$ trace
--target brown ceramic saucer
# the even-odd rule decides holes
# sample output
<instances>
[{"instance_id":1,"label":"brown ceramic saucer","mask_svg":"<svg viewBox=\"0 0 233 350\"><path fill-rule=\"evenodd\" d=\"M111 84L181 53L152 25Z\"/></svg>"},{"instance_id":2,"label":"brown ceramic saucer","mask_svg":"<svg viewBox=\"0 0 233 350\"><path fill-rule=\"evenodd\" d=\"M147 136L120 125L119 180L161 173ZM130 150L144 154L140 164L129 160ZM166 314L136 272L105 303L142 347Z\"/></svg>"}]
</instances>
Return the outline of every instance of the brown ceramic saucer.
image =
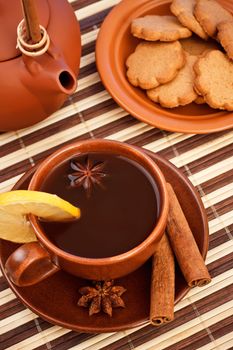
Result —
<instances>
[{"instance_id":1,"label":"brown ceramic saucer","mask_svg":"<svg viewBox=\"0 0 233 350\"><path fill-rule=\"evenodd\" d=\"M131 328L142 324L148 320L149 315L151 262L149 261L139 269L133 273L123 278L116 280L116 283L125 287L127 291L123 296L126 305L126 309L114 309L112 319L104 314L100 314L89 317L87 309L76 306L79 296L78 289L82 286L87 285L86 281L61 271L49 278L31 287L16 287L7 277L4 272L3 267L8 257L19 245L9 242L0 240L0 265L4 275L8 282L11 288L21 301L34 312L49 322L77 331L98 333L119 331ZM198 193L189 181L177 168L167 161L154 153L147 151L164 173L166 180L170 182L174 188L193 232L201 253L205 258L208 248L208 226L205 211ZM175 302L177 303L189 290L178 267L176 265L176 283ZM15 186L14 189L27 189L31 177L36 168L34 168L24 175Z\"/></svg>"},{"instance_id":2,"label":"brown ceramic saucer","mask_svg":"<svg viewBox=\"0 0 233 350\"><path fill-rule=\"evenodd\" d=\"M222 130L233 128L233 113L213 109L205 105L198 105L194 103L186 106L172 109L163 108L149 100L144 91L139 88L135 88L130 84L126 78L126 70L125 63L127 58L134 50L137 45L140 41L132 36L130 32L130 26L132 19L149 14L164 15L170 14L169 7L171 1L161 0L123 0L120 4L115 7L106 18L102 25L97 39L96 50L96 57L97 67L101 78L106 88L118 104L133 116L142 121L162 129L179 132L200 134L203 133L210 133ZM233 12L233 2L230 0L219 0L227 9Z\"/></svg>"}]
</instances>

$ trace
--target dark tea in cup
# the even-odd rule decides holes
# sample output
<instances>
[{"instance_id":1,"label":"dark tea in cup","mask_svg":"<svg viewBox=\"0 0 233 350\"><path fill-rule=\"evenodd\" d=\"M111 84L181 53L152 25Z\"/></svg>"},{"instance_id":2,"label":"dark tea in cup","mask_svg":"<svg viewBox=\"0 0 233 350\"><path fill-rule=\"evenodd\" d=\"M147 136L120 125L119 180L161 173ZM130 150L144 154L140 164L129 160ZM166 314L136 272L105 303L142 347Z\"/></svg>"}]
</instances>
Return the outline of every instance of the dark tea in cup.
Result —
<instances>
[{"instance_id":1,"label":"dark tea in cup","mask_svg":"<svg viewBox=\"0 0 233 350\"><path fill-rule=\"evenodd\" d=\"M66 146L53 153L41 163L35 172L29 184L29 190L44 191L56 194L81 209L81 218L71 222L61 223L44 222L32 215L28 215L30 222L35 232L38 242L25 244L18 248L8 259L8 272L12 281L18 285L22 286L35 284L51 275L60 269L79 277L99 281L108 280L122 277L136 270L153 255L166 227L169 203L168 198L166 180L156 163L140 149L123 143L101 139L96 139L77 142Z\"/></svg>"},{"instance_id":2,"label":"dark tea in cup","mask_svg":"<svg viewBox=\"0 0 233 350\"><path fill-rule=\"evenodd\" d=\"M106 258L127 252L143 242L152 231L159 216L160 199L158 187L154 182L150 173L135 161L120 155L107 153L89 152L66 160L56 166L44 177L39 190L46 192L54 193L81 209L81 219L68 223L40 222L40 226L51 242L64 251L74 255L89 258Z\"/></svg>"}]
</instances>

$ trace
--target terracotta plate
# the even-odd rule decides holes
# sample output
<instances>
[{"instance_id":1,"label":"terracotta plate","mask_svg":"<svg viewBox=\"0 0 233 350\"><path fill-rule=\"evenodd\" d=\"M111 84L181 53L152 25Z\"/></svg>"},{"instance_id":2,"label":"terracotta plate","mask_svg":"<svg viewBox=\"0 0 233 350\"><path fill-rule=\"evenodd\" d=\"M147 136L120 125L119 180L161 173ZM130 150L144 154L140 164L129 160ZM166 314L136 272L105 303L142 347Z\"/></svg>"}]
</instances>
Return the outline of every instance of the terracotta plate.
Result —
<instances>
[{"instance_id":1,"label":"terracotta plate","mask_svg":"<svg viewBox=\"0 0 233 350\"><path fill-rule=\"evenodd\" d=\"M5 276L11 288L21 301L34 312L49 322L77 331L100 333L117 331L131 328L142 324L148 320L149 314L150 290L150 282L151 262L149 261L139 269L133 273L121 279L116 280L117 284L123 285L127 290L123 297L126 305L126 309L114 309L113 316L114 317L110 318L104 314L100 314L89 317L87 309L79 307L76 304L79 297L78 289L88 282L61 271L46 280L41 282L34 286L21 288L14 286L5 274L3 267L7 258L19 245L9 242L0 240L0 265ZM199 195L186 177L175 167L167 161L155 154L148 152L148 153L160 167L168 181L173 185L190 225L202 255L205 257L208 249L208 226L205 212ZM176 287L175 298L176 304L189 290L178 267L176 265ZM26 189L33 173L35 169L31 169L15 186L14 189Z\"/></svg>"},{"instance_id":2,"label":"terracotta plate","mask_svg":"<svg viewBox=\"0 0 233 350\"><path fill-rule=\"evenodd\" d=\"M130 32L130 26L132 19L149 14L164 15L170 14L169 8L170 2L165 0L123 0L120 4L115 7L106 18L102 25L97 39L96 50L96 58L98 70L102 80L106 88L118 104L133 116L144 122L159 128L167 130L188 133L210 133L231 128L233 125L233 113L212 109L206 105L198 105L194 103L186 106L172 109L163 108L149 100L143 90L133 87L126 78L126 71L125 62L130 53L132 53L137 45L140 41L132 36ZM219 0L225 7L233 12L233 2L230 0Z\"/></svg>"}]
</instances>

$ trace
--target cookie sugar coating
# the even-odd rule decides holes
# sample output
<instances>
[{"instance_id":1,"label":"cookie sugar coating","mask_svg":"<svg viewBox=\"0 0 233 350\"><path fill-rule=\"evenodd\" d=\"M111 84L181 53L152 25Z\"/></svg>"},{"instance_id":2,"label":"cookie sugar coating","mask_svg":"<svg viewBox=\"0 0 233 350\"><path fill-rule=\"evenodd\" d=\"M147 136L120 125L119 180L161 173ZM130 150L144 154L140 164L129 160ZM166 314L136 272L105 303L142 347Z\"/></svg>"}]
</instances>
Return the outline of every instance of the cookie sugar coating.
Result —
<instances>
[{"instance_id":1,"label":"cookie sugar coating","mask_svg":"<svg viewBox=\"0 0 233 350\"><path fill-rule=\"evenodd\" d=\"M185 27L178 21L176 17L172 16L164 16L149 15L139 18L133 19L131 26L131 31L134 36L149 41L173 41L177 40L181 38L185 38L189 37L193 34L189 29Z\"/></svg>"},{"instance_id":2,"label":"cookie sugar coating","mask_svg":"<svg viewBox=\"0 0 233 350\"><path fill-rule=\"evenodd\" d=\"M213 0L197 0L197 2L194 11L195 16L202 27L209 36L214 37L216 36L217 32L217 27L221 22L233 20L233 17L229 11L228 11L220 5L217 1Z\"/></svg>"},{"instance_id":3,"label":"cookie sugar coating","mask_svg":"<svg viewBox=\"0 0 233 350\"><path fill-rule=\"evenodd\" d=\"M174 78L178 72L181 67L185 64L185 57L184 52L180 43L177 41L169 43L149 42L143 42L139 44L136 48L135 52L129 56L126 62L127 69L127 77L131 84L135 86L139 86L143 89L151 89L160 85L168 82Z\"/></svg>"},{"instance_id":4,"label":"cookie sugar coating","mask_svg":"<svg viewBox=\"0 0 233 350\"><path fill-rule=\"evenodd\" d=\"M182 24L203 39L207 40L208 36L206 32L205 32L197 20L194 15L194 8L196 4L196 0L173 0L173 1L170 7L171 12L177 17L181 24Z\"/></svg>"},{"instance_id":5,"label":"cookie sugar coating","mask_svg":"<svg viewBox=\"0 0 233 350\"><path fill-rule=\"evenodd\" d=\"M225 54L218 50L214 50L206 53L204 57L199 58L197 62L195 63L194 68L196 75L197 75L194 84L197 91L201 93L207 103L213 108L224 109L229 111L233 111L233 62L229 60Z\"/></svg>"},{"instance_id":6,"label":"cookie sugar coating","mask_svg":"<svg viewBox=\"0 0 233 350\"><path fill-rule=\"evenodd\" d=\"M175 78L170 82L166 84L160 86L154 89L147 91L147 94L150 99L155 102L159 102L163 107L171 108L180 106L181 105L186 105L194 101L198 96L194 89L194 84L195 74L193 68L193 66L197 59L197 57L186 54L186 62L184 67L180 70Z\"/></svg>"}]
</instances>

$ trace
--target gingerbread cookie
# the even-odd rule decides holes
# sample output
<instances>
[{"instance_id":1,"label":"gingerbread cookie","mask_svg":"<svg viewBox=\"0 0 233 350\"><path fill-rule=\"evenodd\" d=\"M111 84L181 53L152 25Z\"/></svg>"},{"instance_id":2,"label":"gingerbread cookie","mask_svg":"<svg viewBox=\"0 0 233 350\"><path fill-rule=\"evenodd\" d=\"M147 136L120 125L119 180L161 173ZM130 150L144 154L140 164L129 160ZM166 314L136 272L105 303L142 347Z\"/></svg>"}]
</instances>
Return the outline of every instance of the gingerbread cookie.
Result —
<instances>
[{"instance_id":1,"label":"gingerbread cookie","mask_svg":"<svg viewBox=\"0 0 233 350\"><path fill-rule=\"evenodd\" d=\"M210 39L206 41L204 41L198 37L197 36L193 36L190 38L180 40L180 42L182 46L185 51L192 55L198 56L202 55L205 51L210 50L216 50L220 49L221 46L214 40Z\"/></svg>"},{"instance_id":2,"label":"gingerbread cookie","mask_svg":"<svg viewBox=\"0 0 233 350\"><path fill-rule=\"evenodd\" d=\"M232 90L233 82L233 62L222 52L218 50L214 50L206 53L204 57L199 58L194 67L196 78L194 83L196 91L202 95L207 103L213 108L224 109L229 111L233 111L233 88Z\"/></svg>"},{"instance_id":3,"label":"gingerbread cookie","mask_svg":"<svg viewBox=\"0 0 233 350\"><path fill-rule=\"evenodd\" d=\"M212 37L216 37L217 33L217 26L222 22L227 21L231 21L233 20L233 16L215 0L197 0L197 2L194 11L195 16L199 22L202 27L208 35Z\"/></svg>"},{"instance_id":4,"label":"gingerbread cookie","mask_svg":"<svg viewBox=\"0 0 233 350\"><path fill-rule=\"evenodd\" d=\"M182 24L196 34L203 39L208 39L208 35L207 34L203 29L197 20L194 15L194 8L196 4L196 0L173 0L173 1L170 7L171 12L177 17L181 24Z\"/></svg>"},{"instance_id":5,"label":"gingerbread cookie","mask_svg":"<svg viewBox=\"0 0 233 350\"><path fill-rule=\"evenodd\" d=\"M217 27L218 31L218 39L225 50L229 58L233 60L233 21L229 22L224 22L220 23Z\"/></svg>"},{"instance_id":6,"label":"gingerbread cookie","mask_svg":"<svg viewBox=\"0 0 233 350\"><path fill-rule=\"evenodd\" d=\"M144 42L140 43L136 48L135 52L129 56L126 62L127 69L127 77L131 84L135 86L139 86L143 89L151 89L161 84L167 83L175 77L178 71L185 63L185 57L184 52L180 43L177 41L175 42L166 43Z\"/></svg>"},{"instance_id":7,"label":"gingerbread cookie","mask_svg":"<svg viewBox=\"0 0 233 350\"><path fill-rule=\"evenodd\" d=\"M177 40L181 38L186 38L191 36L192 32L187 28L181 25L177 18L173 16L163 16L149 15L144 17L133 19L131 26L131 31L134 36L149 41L173 41Z\"/></svg>"},{"instance_id":8,"label":"gingerbread cookie","mask_svg":"<svg viewBox=\"0 0 233 350\"><path fill-rule=\"evenodd\" d=\"M194 83L195 75L193 68L193 66L197 59L197 57L186 54L186 62L184 67L180 70L175 78L170 82L153 89L147 91L147 95L152 101L160 103L164 107L170 108L187 105L195 100L198 96L193 87Z\"/></svg>"}]
</instances>

